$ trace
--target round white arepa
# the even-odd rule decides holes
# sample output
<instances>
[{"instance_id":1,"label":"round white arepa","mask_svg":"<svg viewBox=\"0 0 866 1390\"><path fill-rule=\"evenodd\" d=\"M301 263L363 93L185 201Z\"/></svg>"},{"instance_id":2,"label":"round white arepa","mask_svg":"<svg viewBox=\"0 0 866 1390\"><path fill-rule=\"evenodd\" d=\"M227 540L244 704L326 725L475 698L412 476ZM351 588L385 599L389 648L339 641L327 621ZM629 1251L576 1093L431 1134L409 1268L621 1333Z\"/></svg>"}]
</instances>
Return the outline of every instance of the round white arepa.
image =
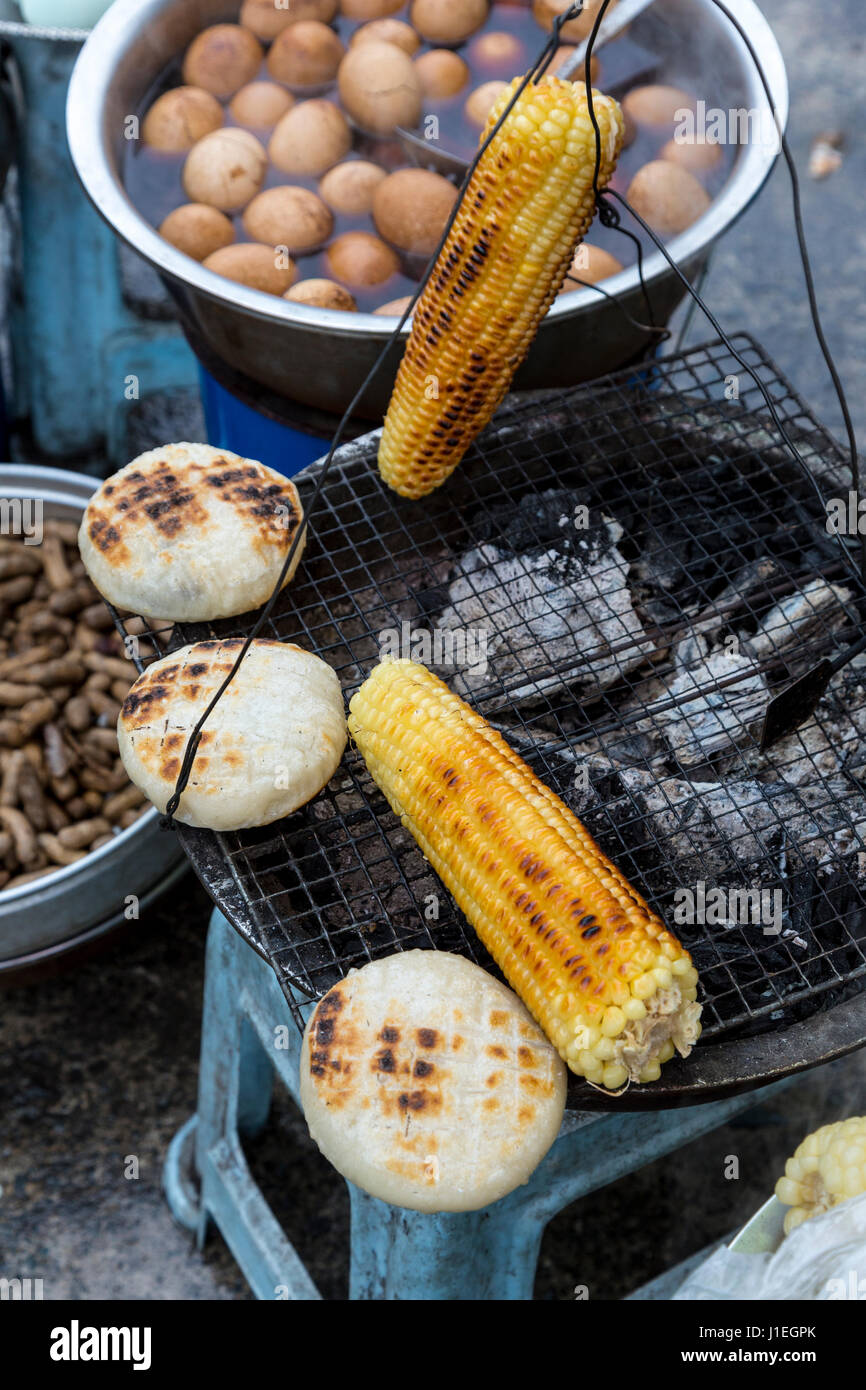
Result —
<instances>
[{"instance_id":1,"label":"round white arepa","mask_svg":"<svg viewBox=\"0 0 866 1390\"><path fill-rule=\"evenodd\" d=\"M340 683L333 669L318 657L292 644L256 639L204 727L188 785L182 794L176 818L185 824L216 830L243 829L270 823L292 813L318 793L335 772L347 743L347 726ZM243 642L239 639L200 642L180 649L149 666L129 690L118 719L119 752L129 777L162 812L174 791L189 736L208 704L232 668Z\"/></svg>"},{"instance_id":2,"label":"round white arepa","mask_svg":"<svg viewBox=\"0 0 866 1390\"><path fill-rule=\"evenodd\" d=\"M115 606L140 615L182 621L202 621L248 612L262 605L270 596L304 513L293 482L258 462L201 444L179 443L146 452L101 484L86 508L79 533L79 547L87 572L99 592ZM301 539L285 582L292 578L304 547Z\"/></svg>"},{"instance_id":3,"label":"round white arepa","mask_svg":"<svg viewBox=\"0 0 866 1390\"><path fill-rule=\"evenodd\" d=\"M324 1155L343 1176L376 1197L399 1206L430 1212L475 1210L503 1197L530 1177L560 1130L566 1096L566 1069L560 1057L514 993L473 963L449 953L416 950L379 959L351 973L324 996L308 1019L301 1052L300 1097L310 1132Z\"/></svg>"}]
</instances>

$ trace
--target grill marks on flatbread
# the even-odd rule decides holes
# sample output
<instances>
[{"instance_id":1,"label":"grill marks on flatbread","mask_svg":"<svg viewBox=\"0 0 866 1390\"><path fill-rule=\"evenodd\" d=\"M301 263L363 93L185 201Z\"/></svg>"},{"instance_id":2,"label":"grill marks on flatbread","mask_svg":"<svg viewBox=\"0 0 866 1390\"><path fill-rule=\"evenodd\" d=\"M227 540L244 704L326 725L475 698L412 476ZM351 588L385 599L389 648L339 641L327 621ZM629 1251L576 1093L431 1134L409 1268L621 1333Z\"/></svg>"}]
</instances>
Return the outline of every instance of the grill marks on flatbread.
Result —
<instances>
[{"instance_id":1,"label":"grill marks on flatbread","mask_svg":"<svg viewBox=\"0 0 866 1390\"><path fill-rule=\"evenodd\" d=\"M120 607L151 616L193 621L233 615L261 606L272 590L304 515L295 484L258 462L202 445L179 444L148 452L106 481L97 491L86 510L80 534L80 551L92 579L106 598ZM299 545L288 579L292 577L303 546Z\"/></svg>"},{"instance_id":2,"label":"grill marks on flatbread","mask_svg":"<svg viewBox=\"0 0 866 1390\"><path fill-rule=\"evenodd\" d=\"M270 823L292 813L318 793L336 770L348 739L344 705L338 677L324 661L292 644L257 639L203 729L187 787L181 798L176 818L184 823L218 830L241 829ZM239 639L196 643L155 662L139 677L125 699L118 721L119 748L127 773L156 806L164 810L177 782L189 736L215 693L232 670L243 640Z\"/></svg>"}]
</instances>

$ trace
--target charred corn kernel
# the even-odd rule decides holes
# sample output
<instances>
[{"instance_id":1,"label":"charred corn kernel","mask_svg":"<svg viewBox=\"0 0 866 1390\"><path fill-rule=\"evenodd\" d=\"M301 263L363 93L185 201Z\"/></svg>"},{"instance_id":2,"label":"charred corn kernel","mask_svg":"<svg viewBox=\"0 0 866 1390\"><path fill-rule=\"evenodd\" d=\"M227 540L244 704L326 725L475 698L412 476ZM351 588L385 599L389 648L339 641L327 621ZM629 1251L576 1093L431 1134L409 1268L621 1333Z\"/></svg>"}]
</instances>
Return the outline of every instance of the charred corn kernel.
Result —
<instances>
[{"instance_id":1,"label":"charred corn kernel","mask_svg":"<svg viewBox=\"0 0 866 1390\"><path fill-rule=\"evenodd\" d=\"M685 1000L672 964L689 957L642 898L600 850L580 822L486 722L423 666L403 659L379 664L350 702L349 729L373 777L503 971L574 1072L616 1090L626 1082L658 1077L660 1060L678 1051L687 1056L699 1032L699 1005ZM631 983L624 982L623 965L638 954L650 964ZM661 950L672 946L675 958Z\"/></svg>"},{"instance_id":2,"label":"charred corn kernel","mask_svg":"<svg viewBox=\"0 0 866 1390\"><path fill-rule=\"evenodd\" d=\"M379 451L379 469L385 482L404 497L422 498L444 482L502 401L545 313L559 292L577 247L591 224L595 209L593 182L597 146L585 86L549 76L526 88L482 157L462 199L454 224L413 314L412 327L389 406ZM623 118L617 102L593 90L593 106L601 137L600 189L608 185L622 144ZM517 78L494 105L481 138L486 139L521 80Z\"/></svg>"},{"instance_id":3,"label":"charred corn kernel","mask_svg":"<svg viewBox=\"0 0 866 1390\"><path fill-rule=\"evenodd\" d=\"M778 1180L775 1190L777 1198L792 1209L785 1216L784 1229L787 1234L805 1221L849 1198L866 1192L866 1117L853 1117L847 1120L824 1126L806 1137L786 1164L785 1175Z\"/></svg>"}]
</instances>

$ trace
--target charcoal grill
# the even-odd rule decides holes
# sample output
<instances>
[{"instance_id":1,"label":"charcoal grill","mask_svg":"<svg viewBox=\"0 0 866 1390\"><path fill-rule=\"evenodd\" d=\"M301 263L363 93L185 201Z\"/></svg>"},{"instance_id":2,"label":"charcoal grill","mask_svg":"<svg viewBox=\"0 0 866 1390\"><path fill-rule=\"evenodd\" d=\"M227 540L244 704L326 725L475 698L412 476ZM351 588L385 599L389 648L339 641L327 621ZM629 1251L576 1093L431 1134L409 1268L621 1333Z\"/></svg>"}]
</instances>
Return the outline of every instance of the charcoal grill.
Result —
<instances>
[{"instance_id":1,"label":"charcoal grill","mask_svg":"<svg viewBox=\"0 0 866 1390\"><path fill-rule=\"evenodd\" d=\"M699 884L782 893L780 934L765 936L762 924L677 924L701 972L704 1034L690 1059L666 1064L660 1081L611 1099L572 1077L569 1104L580 1109L667 1107L737 1092L852 1050L866 1041L866 1003L859 986L866 969L866 785L866 670L855 664L837 678L810 725L762 756L759 747L760 718L769 695L819 656L838 653L861 631L865 595L848 542L828 533L823 498L848 495L847 457L759 346L743 334L733 344L761 379L811 472L791 458L755 384L720 342L710 343L566 393L547 393L503 409L446 486L420 504L398 499L377 478L375 432L339 450L317 503L302 565L261 635L300 642L332 664L349 698L379 656L382 632L425 634L459 606L455 593L508 596L514 562L538 572L538 555L549 554L562 586L497 612L486 672L443 671L585 821L606 851L670 923L682 889ZM218 834L178 826L183 845L205 887L243 938L271 964L298 1024L299 997L318 998L351 968L394 951L422 948L453 950L496 968L350 748L330 787L290 819L258 830ZM621 636L608 624L592 628L593 650L577 623L539 644L536 624L560 621L577 572L605 591L612 565L627 571L630 605ZM608 526L607 563L586 569L571 504ZM252 618L175 627L167 647L249 631ZM315 464L295 480L306 500L318 476Z\"/></svg>"}]
</instances>

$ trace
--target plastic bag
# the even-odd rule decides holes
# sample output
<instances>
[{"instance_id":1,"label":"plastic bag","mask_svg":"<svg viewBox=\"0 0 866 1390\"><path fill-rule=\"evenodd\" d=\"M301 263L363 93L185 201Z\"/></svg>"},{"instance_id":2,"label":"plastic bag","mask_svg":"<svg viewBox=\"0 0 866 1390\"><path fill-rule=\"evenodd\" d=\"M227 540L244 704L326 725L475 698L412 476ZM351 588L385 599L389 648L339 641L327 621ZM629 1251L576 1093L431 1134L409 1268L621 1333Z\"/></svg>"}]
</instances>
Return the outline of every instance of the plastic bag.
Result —
<instances>
[{"instance_id":1,"label":"plastic bag","mask_svg":"<svg viewBox=\"0 0 866 1390\"><path fill-rule=\"evenodd\" d=\"M674 1296L674 1300L765 1300L866 1301L866 1197L865 1193L848 1200L797 1227L773 1254L745 1254L722 1248L690 1275Z\"/></svg>"}]
</instances>

